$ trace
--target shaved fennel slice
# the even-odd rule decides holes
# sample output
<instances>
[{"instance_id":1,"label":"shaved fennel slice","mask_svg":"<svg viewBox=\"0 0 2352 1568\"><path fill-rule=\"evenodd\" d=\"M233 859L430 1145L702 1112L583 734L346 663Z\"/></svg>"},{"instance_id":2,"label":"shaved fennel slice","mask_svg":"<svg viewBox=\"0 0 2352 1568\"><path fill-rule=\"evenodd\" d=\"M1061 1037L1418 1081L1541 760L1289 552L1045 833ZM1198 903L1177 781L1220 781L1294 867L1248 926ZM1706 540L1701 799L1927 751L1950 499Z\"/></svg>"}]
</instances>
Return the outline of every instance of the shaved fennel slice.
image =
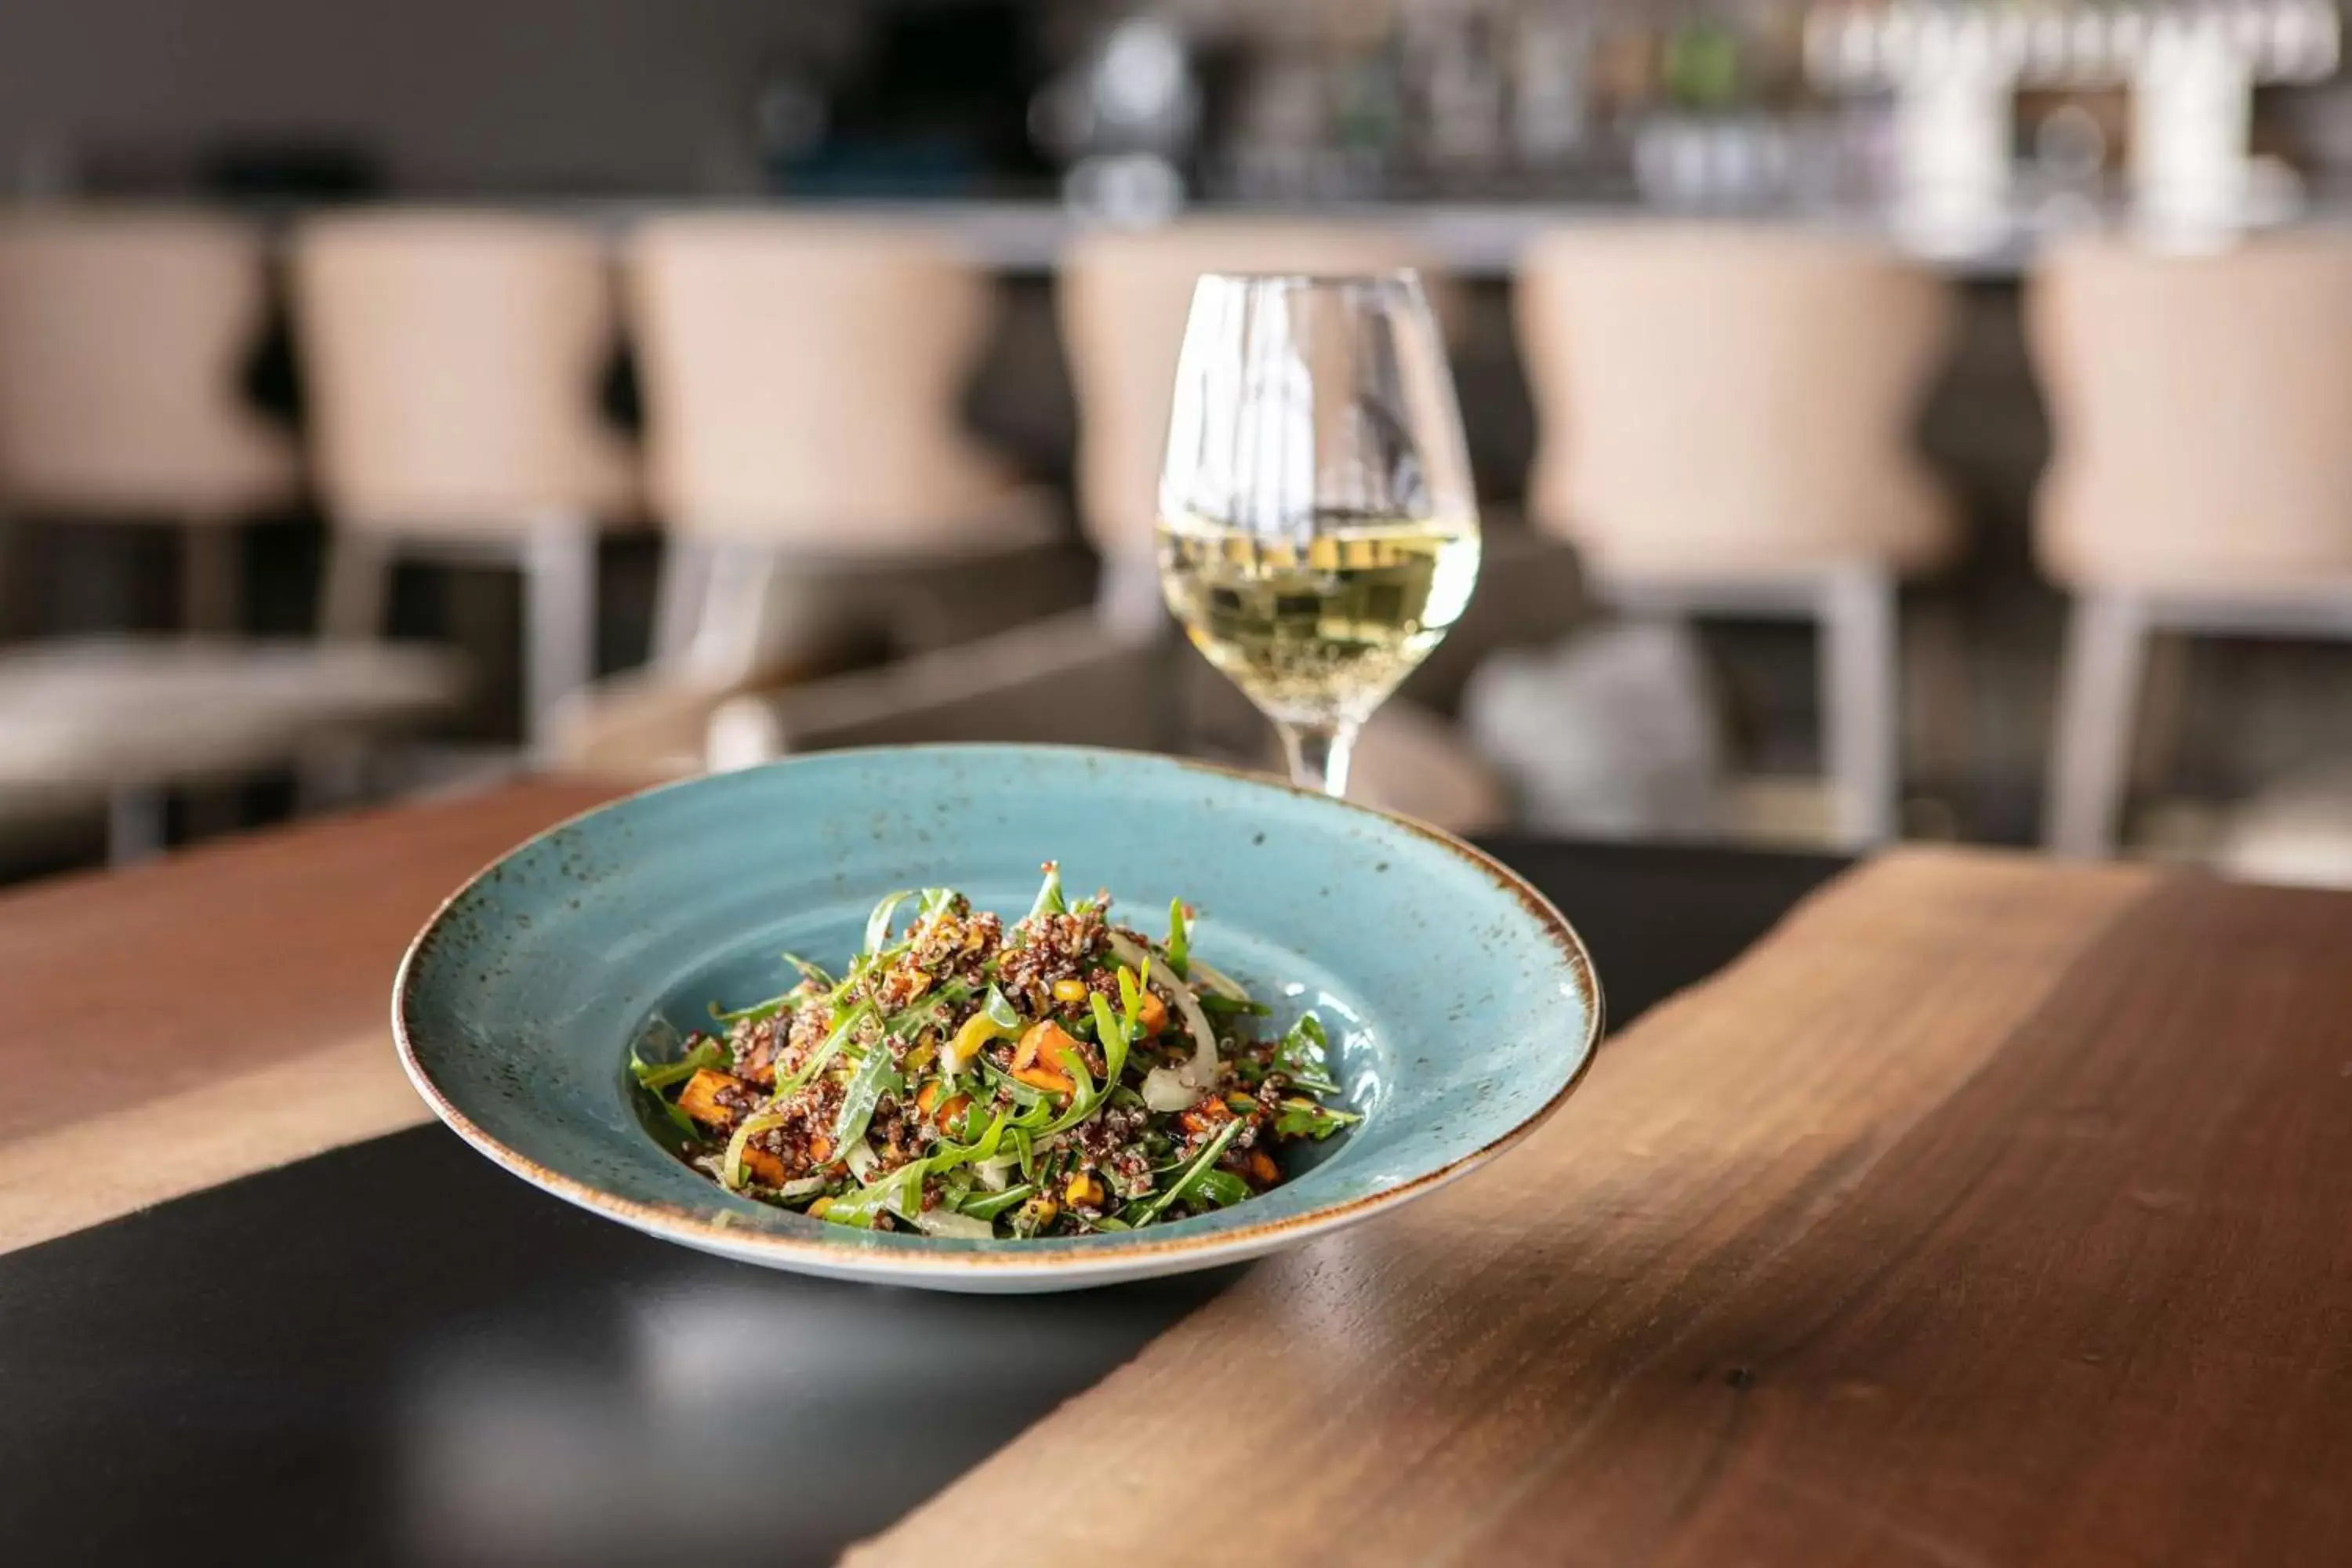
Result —
<instances>
[{"instance_id":1,"label":"shaved fennel slice","mask_svg":"<svg viewBox=\"0 0 2352 1568\"><path fill-rule=\"evenodd\" d=\"M1217 1078L1219 1063L1214 1033L1192 990L1161 964L1153 966L1150 978L1168 992L1176 1004L1194 1044L1192 1057L1174 1070L1179 1079L1194 1091L1194 1098L1213 1089ZM1141 973L1150 956L1130 940L1114 931L1109 936L1115 957Z\"/></svg>"},{"instance_id":2,"label":"shaved fennel slice","mask_svg":"<svg viewBox=\"0 0 2352 1568\"><path fill-rule=\"evenodd\" d=\"M1187 962L1187 977L1196 979L1209 989L1233 1001L1245 1003L1253 1000L1244 987L1197 956L1189 956Z\"/></svg>"},{"instance_id":3,"label":"shaved fennel slice","mask_svg":"<svg viewBox=\"0 0 2352 1568\"><path fill-rule=\"evenodd\" d=\"M1176 1068L1163 1066L1152 1068L1142 1081L1139 1092L1147 1108L1155 1112L1167 1113L1189 1109L1199 1099L1199 1092L1187 1083Z\"/></svg>"},{"instance_id":4,"label":"shaved fennel slice","mask_svg":"<svg viewBox=\"0 0 2352 1568\"><path fill-rule=\"evenodd\" d=\"M908 1217L916 1228L925 1234L940 1237L990 1240L994 1235L993 1223L943 1207L921 1210Z\"/></svg>"}]
</instances>

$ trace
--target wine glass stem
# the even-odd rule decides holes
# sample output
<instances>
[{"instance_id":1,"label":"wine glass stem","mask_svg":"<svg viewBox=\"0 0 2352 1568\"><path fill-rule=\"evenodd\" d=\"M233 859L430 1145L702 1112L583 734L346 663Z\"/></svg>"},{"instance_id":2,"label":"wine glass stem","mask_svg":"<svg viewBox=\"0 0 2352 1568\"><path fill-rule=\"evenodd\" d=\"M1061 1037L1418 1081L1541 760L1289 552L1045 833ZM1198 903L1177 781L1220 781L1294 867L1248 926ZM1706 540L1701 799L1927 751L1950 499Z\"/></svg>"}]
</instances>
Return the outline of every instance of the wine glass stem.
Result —
<instances>
[{"instance_id":1,"label":"wine glass stem","mask_svg":"<svg viewBox=\"0 0 2352 1568\"><path fill-rule=\"evenodd\" d=\"M1349 763L1359 727L1353 721L1317 725L1279 724L1293 784L1337 797L1346 796Z\"/></svg>"}]
</instances>

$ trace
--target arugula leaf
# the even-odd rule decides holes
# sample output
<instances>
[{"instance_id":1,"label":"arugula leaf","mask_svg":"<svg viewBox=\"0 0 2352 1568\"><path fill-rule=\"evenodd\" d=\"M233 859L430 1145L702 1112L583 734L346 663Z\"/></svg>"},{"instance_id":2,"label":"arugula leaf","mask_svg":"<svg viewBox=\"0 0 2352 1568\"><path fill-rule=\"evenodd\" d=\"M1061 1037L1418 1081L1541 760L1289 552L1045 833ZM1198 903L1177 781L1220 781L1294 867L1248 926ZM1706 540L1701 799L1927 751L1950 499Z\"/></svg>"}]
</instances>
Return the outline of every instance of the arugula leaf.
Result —
<instances>
[{"instance_id":1,"label":"arugula leaf","mask_svg":"<svg viewBox=\"0 0 2352 1568\"><path fill-rule=\"evenodd\" d=\"M887 1209L910 1218L919 1210L924 1162L913 1161L865 1186L832 1199L821 1217L826 1223L871 1230L877 1216Z\"/></svg>"},{"instance_id":2,"label":"arugula leaf","mask_svg":"<svg viewBox=\"0 0 2352 1568\"><path fill-rule=\"evenodd\" d=\"M979 1218L991 1220L1020 1205L1034 1195L1037 1190L1034 1183L1024 1182L1009 1186L1001 1193L975 1194L960 1204L960 1212Z\"/></svg>"},{"instance_id":3,"label":"arugula leaf","mask_svg":"<svg viewBox=\"0 0 2352 1568\"><path fill-rule=\"evenodd\" d=\"M811 982L829 991L837 984L832 975L824 967L787 950L780 956L799 973L805 982Z\"/></svg>"},{"instance_id":4,"label":"arugula leaf","mask_svg":"<svg viewBox=\"0 0 2352 1568\"><path fill-rule=\"evenodd\" d=\"M647 1063L633 1055L629 1069L638 1085L658 1096L662 1090L693 1077L696 1072L707 1068L723 1070L730 1058L722 1042L706 1037L684 1057L671 1062Z\"/></svg>"},{"instance_id":5,"label":"arugula leaf","mask_svg":"<svg viewBox=\"0 0 2352 1568\"><path fill-rule=\"evenodd\" d=\"M1171 968L1179 978L1187 978L1189 960L1189 929L1181 899L1171 899L1170 909L1170 932L1163 950Z\"/></svg>"},{"instance_id":6,"label":"arugula leaf","mask_svg":"<svg viewBox=\"0 0 2352 1568\"><path fill-rule=\"evenodd\" d=\"M698 1142L707 1138L708 1134L678 1104L667 1099L656 1096L656 1101L668 1121L678 1131L689 1138Z\"/></svg>"},{"instance_id":7,"label":"arugula leaf","mask_svg":"<svg viewBox=\"0 0 2352 1568\"><path fill-rule=\"evenodd\" d=\"M1241 1176L1217 1167L1202 1173L1195 1181L1190 1196L1193 1202L1217 1207L1228 1206L1249 1196L1250 1188Z\"/></svg>"},{"instance_id":8,"label":"arugula leaf","mask_svg":"<svg viewBox=\"0 0 2352 1568\"><path fill-rule=\"evenodd\" d=\"M1185 1168L1175 1182L1150 1201L1144 1217L1136 1223L1139 1226L1158 1219L1175 1203L1183 1200L1205 1173L1211 1169L1244 1124L1241 1120L1226 1121L1204 1148Z\"/></svg>"},{"instance_id":9,"label":"arugula leaf","mask_svg":"<svg viewBox=\"0 0 2352 1568\"><path fill-rule=\"evenodd\" d=\"M1148 987L1150 977L1151 954L1146 952L1138 970L1131 971L1123 965L1118 969L1118 981L1121 998L1123 1025L1130 1037L1137 1031L1143 1005L1149 995Z\"/></svg>"},{"instance_id":10,"label":"arugula leaf","mask_svg":"<svg viewBox=\"0 0 2352 1568\"><path fill-rule=\"evenodd\" d=\"M929 1158L926 1164L931 1173L943 1174L966 1164L978 1163L996 1157L1007 1129L1011 1123L1011 1113L1008 1108L1000 1108L982 1133L968 1146L950 1145Z\"/></svg>"},{"instance_id":11,"label":"arugula leaf","mask_svg":"<svg viewBox=\"0 0 2352 1568\"><path fill-rule=\"evenodd\" d=\"M1064 895L1058 862L1049 861L1045 864L1043 882L1027 917L1032 921L1045 913L1068 913L1068 908Z\"/></svg>"},{"instance_id":12,"label":"arugula leaf","mask_svg":"<svg viewBox=\"0 0 2352 1568\"><path fill-rule=\"evenodd\" d=\"M1095 993L1090 998L1097 1037L1105 1047L1106 1070L1101 1085L1096 1085L1084 1060L1073 1055L1059 1058L1075 1080L1076 1089L1067 1110L1045 1127L1041 1136L1048 1136L1079 1125L1098 1111L1109 1094L1118 1087L1130 1047L1129 1031L1111 1012L1106 999ZM1129 984L1128 972L1122 971L1122 984Z\"/></svg>"},{"instance_id":13,"label":"arugula leaf","mask_svg":"<svg viewBox=\"0 0 2352 1568\"><path fill-rule=\"evenodd\" d=\"M1070 1100L1069 1112L1076 1113L1075 1120L1068 1114L1055 1119L1048 1131L1065 1130L1091 1112L1097 1095L1097 1089L1089 1068L1081 1052L1075 1050L1060 1052L1055 1058L1075 1086Z\"/></svg>"},{"instance_id":14,"label":"arugula leaf","mask_svg":"<svg viewBox=\"0 0 2352 1568\"><path fill-rule=\"evenodd\" d=\"M709 1015L716 1023L730 1026L738 1022L763 1020L785 1010L792 995L789 991L738 1009L721 1011L715 1000L706 1005Z\"/></svg>"},{"instance_id":15,"label":"arugula leaf","mask_svg":"<svg viewBox=\"0 0 2352 1568\"><path fill-rule=\"evenodd\" d=\"M993 1089L1008 1095L1016 1103L1025 1108L1045 1107L1046 1115L1037 1119L1035 1125L1042 1126L1050 1118L1051 1099L1045 1091L1013 1079L984 1057L976 1059L984 1081Z\"/></svg>"},{"instance_id":16,"label":"arugula leaf","mask_svg":"<svg viewBox=\"0 0 2352 1568\"><path fill-rule=\"evenodd\" d=\"M831 1134L837 1148L845 1149L863 1136L882 1092L903 1093L905 1081L893 1066L888 1050L877 1042L864 1057L847 1084Z\"/></svg>"},{"instance_id":17,"label":"arugula leaf","mask_svg":"<svg viewBox=\"0 0 2352 1568\"><path fill-rule=\"evenodd\" d=\"M1339 1093L1339 1086L1331 1077L1328 1064L1328 1039L1322 1025L1311 1011L1303 1015L1284 1036L1272 1056L1271 1068L1286 1075L1296 1087L1313 1094Z\"/></svg>"},{"instance_id":18,"label":"arugula leaf","mask_svg":"<svg viewBox=\"0 0 2352 1568\"><path fill-rule=\"evenodd\" d=\"M943 1009L960 1005L970 997L970 987L960 982L952 982L918 1000L885 1021L885 1033L903 1038L908 1037L935 1018Z\"/></svg>"},{"instance_id":19,"label":"arugula leaf","mask_svg":"<svg viewBox=\"0 0 2352 1568\"><path fill-rule=\"evenodd\" d=\"M1085 1086L1075 1095L1069 1107L1037 1133L1041 1138L1068 1131L1088 1120L1100 1107L1103 1093L1094 1089L1090 1079L1085 1079ZM1074 1069L1084 1078L1086 1070L1081 1063Z\"/></svg>"},{"instance_id":20,"label":"arugula leaf","mask_svg":"<svg viewBox=\"0 0 2352 1568\"><path fill-rule=\"evenodd\" d=\"M853 955L844 975L824 999L828 1007L837 1006L849 995L877 965L876 956L864 951Z\"/></svg>"},{"instance_id":21,"label":"arugula leaf","mask_svg":"<svg viewBox=\"0 0 2352 1568\"><path fill-rule=\"evenodd\" d=\"M909 898L917 896L913 890L902 889L886 895L875 907L870 914L865 929L862 952L877 954L887 942L891 920L898 905Z\"/></svg>"},{"instance_id":22,"label":"arugula leaf","mask_svg":"<svg viewBox=\"0 0 2352 1568\"><path fill-rule=\"evenodd\" d=\"M772 1101L781 1101L805 1086L839 1052L859 1023L874 1011L871 1002L861 1002L841 1016L826 1037L812 1051L798 1069L788 1077L779 1076Z\"/></svg>"},{"instance_id":23,"label":"arugula leaf","mask_svg":"<svg viewBox=\"0 0 2352 1568\"><path fill-rule=\"evenodd\" d=\"M1204 1013L1213 1016L1269 1016L1272 1008L1254 1001L1239 1000L1213 991L1198 993L1196 998Z\"/></svg>"},{"instance_id":24,"label":"arugula leaf","mask_svg":"<svg viewBox=\"0 0 2352 1568\"><path fill-rule=\"evenodd\" d=\"M1106 1091L1119 1083L1131 1047L1131 1025L1113 1016L1107 1000L1098 994L1092 994L1090 999L1097 1039L1104 1048L1106 1064L1105 1079Z\"/></svg>"},{"instance_id":25,"label":"arugula leaf","mask_svg":"<svg viewBox=\"0 0 2352 1568\"><path fill-rule=\"evenodd\" d=\"M1360 1114L1337 1110L1304 1098L1289 1098L1283 1100L1273 1125L1276 1135L1286 1137L1307 1137L1320 1141L1340 1129L1360 1121Z\"/></svg>"}]
</instances>

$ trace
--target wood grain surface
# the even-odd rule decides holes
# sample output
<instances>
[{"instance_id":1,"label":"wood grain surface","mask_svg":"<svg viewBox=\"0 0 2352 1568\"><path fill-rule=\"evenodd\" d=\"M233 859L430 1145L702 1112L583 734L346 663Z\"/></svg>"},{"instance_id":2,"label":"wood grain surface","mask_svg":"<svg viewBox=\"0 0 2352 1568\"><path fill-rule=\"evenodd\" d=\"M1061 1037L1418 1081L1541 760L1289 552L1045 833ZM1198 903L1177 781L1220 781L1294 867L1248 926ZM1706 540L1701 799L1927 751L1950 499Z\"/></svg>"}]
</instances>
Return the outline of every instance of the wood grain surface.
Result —
<instances>
[{"instance_id":1,"label":"wood grain surface","mask_svg":"<svg viewBox=\"0 0 2352 1568\"><path fill-rule=\"evenodd\" d=\"M516 841L619 793L620 786L531 782L478 795L353 816L207 847L120 873L60 880L0 897L0 1251L57 1236L152 1203L427 1118L394 1060L387 1020L393 972L408 941L447 893Z\"/></svg>"},{"instance_id":2,"label":"wood grain surface","mask_svg":"<svg viewBox=\"0 0 2352 1568\"><path fill-rule=\"evenodd\" d=\"M850 1559L861 1568L906 1563L1251 1563L1706 1564L2342 1563L2352 1552L2352 899L1978 855L1905 851L1837 882L1729 972L1655 1012L1604 1050L1584 1088L1541 1132L1491 1169L1391 1218L1273 1261Z\"/></svg>"}]
</instances>

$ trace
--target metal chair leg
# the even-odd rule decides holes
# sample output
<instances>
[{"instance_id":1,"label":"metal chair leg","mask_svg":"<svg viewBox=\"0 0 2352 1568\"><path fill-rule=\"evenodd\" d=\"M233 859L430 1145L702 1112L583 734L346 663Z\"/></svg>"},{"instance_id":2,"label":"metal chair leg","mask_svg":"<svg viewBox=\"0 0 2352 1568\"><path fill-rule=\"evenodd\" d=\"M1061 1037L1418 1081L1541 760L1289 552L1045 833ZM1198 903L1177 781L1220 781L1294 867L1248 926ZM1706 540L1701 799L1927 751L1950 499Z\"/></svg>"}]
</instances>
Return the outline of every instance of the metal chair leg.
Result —
<instances>
[{"instance_id":1,"label":"metal chair leg","mask_svg":"<svg viewBox=\"0 0 2352 1568\"><path fill-rule=\"evenodd\" d=\"M355 736L326 736L305 746L294 767L296 815L306 816L347 807L368 797L374 758L370 741Z\"/></svg>"},{"instance_id":2,"label":"metal chair leg","mask_svg":"<svg viewBox=\"0 0 2352 1568\"><path fill-rule=\"evenodd\" d=\"M2146 605L2129 595L2094 591L2077 596L2071 611L2057 701L2046 805L2045 842L2054 853L2079 858L2101 858L2113 852L2146 654L2147 626Z\"/></svg>"},{"instance_id":3,"label":"metal chair leg","mask_svg":"<svg viewBox=\"0 0 2352 1568\"><path fill-rule=\"evenodd\" d=\"M107 848L109 864L120 867L146 859L162 853L167 845L166 793L152 785L118 786L108 795Z\"/></svg>"},{"instance_id":4,"label":"metal chair leg","mask_svg":"<svg viewBox=\"0 0 2352 1568\"><path fill-rule=\"evenodd\" d=\"M242 632L245 603L243 574L243 531L235 522L211 518L190 519L181 529L180 628L195 636L231 637ZM234 830L242 822L242 793L235 783L216 783L184 790L183 825L187 838L202 839Z\"/></svg>"},{"instance_id":5,"label":"metal chair leg","mask_svg":"<svg viewBox=\"0 0 2352 1568\"><path fill-rule=\"evenodd\" d=\"M549 718L559 700L589 684L594 671L598 536L586 519L564 517L543 520L532 527L524 545L525 724L529 744L536 751L547 742Z\"/></svg>"},{"instance_id":6,"label":"metal chair leg","mask_svg":"<svg viewBox=\"0 0 2352 1568\"><path fill-rule=\"evenodd\" d=\"M338 528L331 534L320 596L320 630L323 637L343 641L372 641L382 635L389 605L393 552L386 540L346 528Z\"/></svg>"},{"instance_id":7,"label":"metal chair leg","mask_svg":"<svg viewBox=\"0 0 2352 1568\"><path fill-rule=\"evenodd\" d=\"M235 524L206 521L191 523L182 532L181 626L188 632L228 636L240 631L244 606L241 531Z\"/></svg>"},{"instance_id":8,"label":"metal chair leg","mask_svg":"<svg viewBox=\"0 0 2352 1568\"><path fill-rule=\"evenodd\" d=\"M709 593L718 552L711 544L675 536L665 542L658 579L648 664L667 665L682 659L695 642Z\"/></svg>"},{"instance_id":9,"label":"metal chair leg","mask_svg":"<svg viewBox=\"0 0 2352 1568\"><path fill-rule=\"evenodd\" d=\"M1890 571L1870 566L1841 567L1823 583L1820 599L1821 647L1820 672L1825 762L1835 797L1834 822L1841 839L1856 847L1886 841L1896 832L1900 745L1897 585Z\"/></svg>"},{"instance_id":10,"label":"metal chair leg","mask_svg":"<svg viewBox=\"0 0 2352 1568\"><path fill-rule=\"evenodd\" d=\"M2190 689L2192 644L2187 635L2167 636L2152 626L2146 639L2143 668L2132 731L2126 788L2127 794L2152 794L2161 791L2168 782L2181 749Z\"/></svg>"},{"instance_id":11,"label":"metal chair leg","mask_svg":"<svg viewBox=\"0 0 2352 1568\"><path fill-rule=\"evenodd\" d=\"M1156 557L1149 549L1112 551L1104 557L1097 595L1097 608L1106 626L1118 632L1138 634L1159 631L1169 623Z\"/></svg>"}]
</instances>

